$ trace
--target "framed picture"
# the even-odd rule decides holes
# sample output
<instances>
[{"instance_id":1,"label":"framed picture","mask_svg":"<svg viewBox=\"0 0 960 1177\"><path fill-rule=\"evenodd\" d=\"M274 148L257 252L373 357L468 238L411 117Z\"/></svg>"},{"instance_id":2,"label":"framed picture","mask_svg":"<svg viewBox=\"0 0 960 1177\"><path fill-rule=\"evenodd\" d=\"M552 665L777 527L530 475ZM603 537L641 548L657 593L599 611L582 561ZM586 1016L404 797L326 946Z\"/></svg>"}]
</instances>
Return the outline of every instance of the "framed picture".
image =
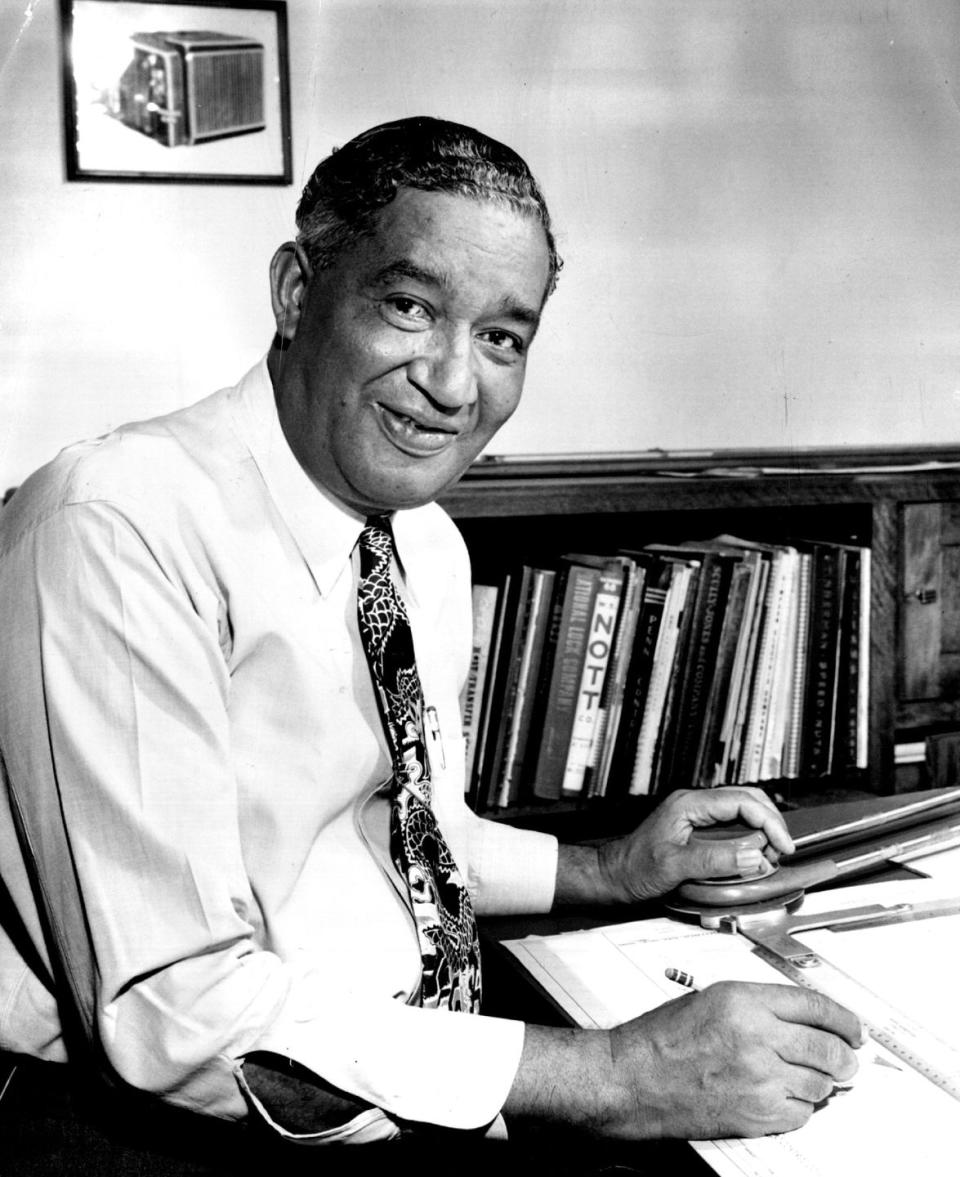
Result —
<instances>
[{"instance_id":1,"label":"framed picture","mask_svg":"<svg viewBox=\"0 0 960 1177\"><path fill-rule=\"evenodd\" d=\"M201 183L288 184L292 180L291 163L286 3L279 0L61 0L66 164L68 180L144 181Z\"/></svg>"}]
</instances>

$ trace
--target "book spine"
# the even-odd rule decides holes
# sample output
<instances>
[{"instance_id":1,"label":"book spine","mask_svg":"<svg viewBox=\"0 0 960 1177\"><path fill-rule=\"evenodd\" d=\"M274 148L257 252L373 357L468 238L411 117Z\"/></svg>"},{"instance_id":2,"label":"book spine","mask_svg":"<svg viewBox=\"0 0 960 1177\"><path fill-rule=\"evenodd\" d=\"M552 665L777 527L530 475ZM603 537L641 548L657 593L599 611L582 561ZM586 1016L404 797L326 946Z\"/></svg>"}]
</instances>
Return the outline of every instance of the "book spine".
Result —
<instances>
[{"instance_id":1,"label":"book spine","mask_svg":"<svg viewBox=\"0 0 960 1177\"><path fill-rule=\"evenodd\" d=\"M744 557L750 569L749 583L738 637L718 735L714 770L710 783L714 786L732 783L736 778L741 718L745 711L745 701L749 694L749 686L753 663L753 652L769 562L761 552L748 552Z\"/></svg>"},{"instance_id":2,"label":"book spine","mask_svg":"<svg viewBox=\"0 0 960 1177\"><path fill-rule=\"evenodd\" d=\"M740 783L755 783L761 779L763 768L763 751L771 709L773 688L776 669L777 645L785 608L787 575L786 553L780 548L773 555L760 636L754 689L750 703L744 741L744 752L740 770Z\"/></svg>"},{"instance_id":3,"label":"book spine","mask_svg":"<svg viewBox=\"0 0 960 1177\"><path fill-rule=\"evenodd\" d=\"M704 712L704 716L691 779L694 787L712 787L720 757L719 736L727 699L731 689L733 667L743 627L744 612L750 588L753 567L745 558L733 565L717 646L714 671Z\"/></svg>"},{"instance_id":4,"label":"book spine","mask_svg":"<svg viewBox=\"0 0 960 1177\"><path fill-rule=\"evenodd\" d=\"M497 586L477 584L472 588L473 622L473 632L470 668L461 699L461 712L466 751L465 788L470 793L476 759L477 744L481 721L482 703L487 676L498 593Z\"/></svg>"},{"instance_id":5,"label":"book spine","mask_svg":"<svg viewBox=\"0 0 960 1177\"><path fill-rule=\"evenodd\" d=\"M783 776L789 779L797 779L800 768L800 753L803 731L804 713L803 702L805 693L809 632L809 620L812 568L812 557L809 552L799 553L797 615L794 671L791 689L790 710L786 738L786 746Z\"/></svg>"},{"instance_id":6,"label":"book spine","mask_svg":"<svg viewBox=\"0 0 960 1177\"><path fill-rule=\"evenodd\" d=\"M563 562L556 570L549 607L544 642L531 710L527 747L525 774L525 785L529 785L531 796L537 797L535 790L536 770L542 746L548 704L555 666L570 566Z\"/></svg>"},{"instance_id":7,"label":"book spine","mask_svg":"<svg viewBox=\"0 0 960 1177\"><path fill-rule=\"evenodd\" d=\"M531 589L530 610L519 666L513 710L501 774L498 801L500 808L515 803L519 791L537 680L549 616L550 601L555 574L552 570L534 569Z\"/></svg>"},{"instance_id":8,"label":"book spine","mask_svg":"<svg viewBox=\"0 0 960 1177\"><path fill-rule=\"evenodd\" d=\"M543 719L543 728L533 781L533 793L538 798L557 799L562 795L562 784L594 595L599 578L599 570L573 564L569 570L557 640L556 651Z\"/></svg>"},{"instance_id":9,"label":"book spine","mask_svg":"<svg viewBox=\"0 0 960 1177\"><path fill-rule=\"evenodd\" d=\"M610 777L619 793L628 789L636 755L636 750L667 593L664 580L664 572L660 570L655 584L649 575L644 589L627 679L621 726L611 757Z\"/></svg>"},{"instance_id":10,"label":"book spine","mask_svg":"<svg viewBox=\"0 0 960 1177\"><path fill-rule=\"evenodd\" d=\"M513 716L519 667L520 652L524 642L530 615L533 569L525 564L516 574L508 596L509 603L500 656L497 664L491 708L495 721L495 731L481 787L488 807L497 806L503 760Z\"/></svg>"},{"instance_id":11,"label":"book spine","mask_svg":"<svg viewBox=\"0 0 960 1177\"><path fill-rule=\"evenodd\" d=\"M805 735L801 763L801 775L805 777L821 777L830 773L830 746L833 710L833 688L836 658L836 634L840 603L839 570L839 550L830 545L817 545L814 555L814 579L812 587L810 623L808 646L808 679L805 703Z\"/></svg>"},{"instance_id":12,"label":"book spine","mask_svg":"<svg viewBox=\"0 0 960 1177\"><path fill-rule=\"evenodd\" d=\"M611 734L611 723L616 724L618 703L622 696L624 626L627 622L626 613L633 607L637 569L635 563L625 555L614 557L620 584L618 606L609 658L598 703L598 710L581 792L589 797L602 796L602 787L599 775L602 763L606 758L606 750Z\"/></svg>"},{"instance_id":13,"label":"book spine","mask_svg":"<svg viewBox=\"0 0 960 1177\"><path fill-rule=\"evenodd\" d=\"M657 638L638 736L629 789L630 795L642 795L650 792L661 723L681 627L683 610L693 568L688 565L677 563L674 567L658 631Z\"/></svg>"},{"instance_id":14,"label":"book spine","mask_svg":"<svg viewBox=\"0 0 960 1177\"><path fill-rule=\"evenodd\" d=\"M827 720L828 734L828 742L826 775L831 775L840 764L837 756L839 736L838 731L838 706L841 689L841 648L847 623L845 613L848 607L846 592L846 570L848 553L844 548L837 548L837 592L838 604L833 637L834 643L830 700Z\"/></svg>"},{"instance_id":15,"label":"book spine","mask_svg":"<svg viewBox=\"0 0 960 1177\"><path fill-rule=\"evenodd\" d=\"M860 597L861 583L860 552L857 548L844 551L843 601L841 611L841 631L839 637L837 696L835 709L834 770L853 769L857 763L858 748L857 743L858 723L861 604Z\"/></svg>"},{"instance_id":16,"label":"book spine","mask_svg":"<svg viewBox=\"0 0 960 1177\"><path fill-rule=\"evenodd\" d=\"M765 554L762 558L745 657L745 661L726 758L724 783L740 782L742 763L746 755L745 740L751 705L756 692L759 647L764 621L766 600L772 565L771 558Z\"/></svg>"},{"instance_id":17,"label":"book spine","mask_svg":"<svg viewBox=\"0 0 960 1177\"><path fill-rule=\"evenodd\" d=\"M760 780L773 780L782 777L785 750L786 732L794 667L797 623L797 602L798 592L797 579L799 560L797 551L790 546L784 549L783 583L778 606L769 709L763 742L760 764Z\"/></svg>"},{"instance_id":18,"label":"book spine","mask_svg":"<svg viewBox=\"0 0 960 1177\"><path fill-rule=\"evenodd\" d=\"M725 605L731 577L731 561L726 557L705 553L698 591L697 612L693 620L689 653L686 658L685 676L679 698L679 714L670 769L671 787L692 787L695 783L696 761L710 689L716 668L716 657Z\"/></svg>"},{"instance_id":19,"label":"book spine","mask_svg":"<svg viewBox=\"0 0 960 1177\"><path fill-rule=\"evenodd\" d=\"M650 792L660 792L673 787L674 783L669 776L676 739L676 728L682 717L680 707L680 696L689 662L689 653L695 618L702 567L700 561L690 561L690 578L685 599L681 607L681 619L656 744Z\"/></svg>"},{"instance_id":20,"label":"book spine","mask_svg":"<svg viewBox=\"0 0 960 1177\"><path fill-rule=\"evenodd\" d=\"M508 571L503 575L498 591L483 699L479 721L479 727L470 796L472 806L479 811L486 803L485 783L490 757L490 748L496 737L497 718L494 713L494 690L501 658L505 632L508 627L508 615L510 607L511 588L516 575Z\"/></svg>"},{"instance_id":21,"label":"book spine","mask_svg":"<svg viewBox=\"0 0 960 1177\"><path fill-rule=\"evenodd\" d=\"M644 583L644 569L628 558L624 558L625 578L617 634L607 679L605 698L601 700L601 715L588 768L587 785L591 796L605 796L614 748L622 718L626 678L638 623Z\"/></svg>"},{"instance_id":22,"label":"book spine","mask_svg":"<svg viewBox=\"0 0 960 1177\"><path fill-rule=\"evenodd\" d=\"M869 765L870 673L871 649L870 645L871 589L871 550L865 547L860 550L861 576L860 607L860 619L858 694L857 753L856 764L857 768L866 770Z\"/></svg>"},{"instance_id":23,"label":"book spine","mask_svg":"<svg viewBox=\"0 0 960 1177\"><path fill-rule=\"evenodd\" d=\"M615 637L617 619L622 592L623 570L619 567L606 570L601 573L590 620L562 785L562 794L577 795L582 791L600 715L600 706L605 680Z\"/></svg>"}]
</instances>

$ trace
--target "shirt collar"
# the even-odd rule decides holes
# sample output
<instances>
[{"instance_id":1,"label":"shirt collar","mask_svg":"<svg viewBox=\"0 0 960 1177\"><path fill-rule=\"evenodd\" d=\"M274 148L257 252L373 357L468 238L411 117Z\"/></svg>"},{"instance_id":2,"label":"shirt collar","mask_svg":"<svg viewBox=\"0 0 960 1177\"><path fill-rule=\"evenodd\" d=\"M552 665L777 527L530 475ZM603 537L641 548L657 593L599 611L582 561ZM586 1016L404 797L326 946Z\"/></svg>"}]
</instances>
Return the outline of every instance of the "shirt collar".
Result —
<instances>
[{"instance_id":1,"label":"shirt collar","mask_svg":"<svg viewBox=\"0 0 960 1177\"><path fill-rule=\"evenodd\" d=\"M364 521L362 517L316 486L300 465L283 434L277 411L272 383L265 356L241 381L237 388L237 414L239 428L273 500L302 554L321 595L328 595L349 563Z\"/></svg>"},{"instance_id":2,"label":"shirt collar","mask_svg":"<svg viewBox=\"0 0 960 1177\"><path fill-rule=\"evenodd\" d=\"M303 556L321 596L329 594L349 564L365 518L316 485L305 472L288 444L279 421L271 378L265 357L238 383L236 404L238 427L274 502ZM393 517L393 528L398 561L405 578L408 592L416 602L418 577L415 573L421 541L420 528L416 525L422 509L398 512Z\"/></svg>"}]
</instances>

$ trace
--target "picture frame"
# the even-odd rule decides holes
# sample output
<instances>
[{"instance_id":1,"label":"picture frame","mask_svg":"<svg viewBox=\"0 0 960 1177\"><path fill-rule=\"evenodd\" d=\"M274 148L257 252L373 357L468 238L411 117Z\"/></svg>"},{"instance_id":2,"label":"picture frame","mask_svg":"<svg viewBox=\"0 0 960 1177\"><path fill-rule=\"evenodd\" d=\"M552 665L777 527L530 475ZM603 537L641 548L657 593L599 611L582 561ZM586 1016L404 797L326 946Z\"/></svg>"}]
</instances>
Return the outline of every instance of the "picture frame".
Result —
<instances>
[{"instance_id":1,"label":"picture frame","mask_svg":"<svg viewBox=\"0 0 960 1177\"><path fill-rule=\"evenodd\" d=\"M119 181L183 183L291 184L292 175L286 0L60 0L66 173L69 181Z\"/></svg>"}]
</instances>

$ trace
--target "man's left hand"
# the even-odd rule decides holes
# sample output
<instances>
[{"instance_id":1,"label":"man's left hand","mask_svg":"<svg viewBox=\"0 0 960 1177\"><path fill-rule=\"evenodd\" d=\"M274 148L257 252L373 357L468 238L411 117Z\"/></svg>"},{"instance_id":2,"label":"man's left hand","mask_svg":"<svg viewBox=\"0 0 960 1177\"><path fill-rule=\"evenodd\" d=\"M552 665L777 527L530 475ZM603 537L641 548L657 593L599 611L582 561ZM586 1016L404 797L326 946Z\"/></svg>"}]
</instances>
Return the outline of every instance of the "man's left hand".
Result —
<instances>
[{"instance_id":1,"label":"man's left hand","mask_svg":"<svg viewBox=\"0 0 960 1177\"><path fill-rule=\"evenodd\" d=\"M605 844L599 848L598 865L611 900L625 902L646 901L667 893L686 880L730 876L748 877L771 869L782 854L792 853L794 846L781 815L763 790L749 787L722 787L702 790L678 790L672 793L630 834ZM759 848L739 849L719 841L690 841L694 830L733 820L762 831L766 843Z\"/></svg>"}]
</instances>

